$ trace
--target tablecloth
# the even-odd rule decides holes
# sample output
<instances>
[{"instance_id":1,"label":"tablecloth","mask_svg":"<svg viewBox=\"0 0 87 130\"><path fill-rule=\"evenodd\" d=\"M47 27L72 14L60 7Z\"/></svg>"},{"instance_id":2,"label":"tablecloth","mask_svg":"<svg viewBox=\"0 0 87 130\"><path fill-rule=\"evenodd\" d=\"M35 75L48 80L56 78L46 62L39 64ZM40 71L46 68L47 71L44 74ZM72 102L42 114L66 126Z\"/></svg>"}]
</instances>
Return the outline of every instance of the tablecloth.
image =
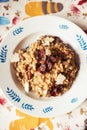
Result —
<instances>
[{"instance_id":1,"label":"tablecloth","mask_svg":"<svg viewBox=\"0 0 87 130\"><path fill-rule=\"evenodd\" d=\"M9 30L14 26L21 21L34 16L43 15L54 15L62 17L67 19L73 22L79 26L87 33L87 0L47 0L49 1L43 0L35 0L0 0L0 44L2 44L2 41ZM7 100L1 89L0 90L0 130L86 130L87 124L87 100L86 100L77 108L72 111L61 116L59 116L52 118L45 118L33 117L24 113L19 110L12 104ZM47 5L48 3L48 7Z\"/></svg>"}]
</instances>

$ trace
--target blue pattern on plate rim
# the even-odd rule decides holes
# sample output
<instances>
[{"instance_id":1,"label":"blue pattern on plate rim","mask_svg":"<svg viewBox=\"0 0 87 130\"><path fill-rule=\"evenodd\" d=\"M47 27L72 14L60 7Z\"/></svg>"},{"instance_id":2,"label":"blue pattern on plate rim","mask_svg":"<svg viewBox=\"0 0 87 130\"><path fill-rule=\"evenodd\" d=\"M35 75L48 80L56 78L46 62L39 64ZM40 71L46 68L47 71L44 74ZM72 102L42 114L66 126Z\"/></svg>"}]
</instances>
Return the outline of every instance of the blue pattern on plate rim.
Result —
<instances>
[{"instance_id":1,"label":"blue pattern on plate rim","mask_svg":"<svg viewBox=\"0 0 87 130\"><path fill-rule=\"evenodd\" d=\"M12 90L14 89L10 89L8 86L6 92L8 94L12 100L16 102L20 102L21 98Z\"/></svg>"},{"instance_id":2,"label":"blue pattern on plate rim","mask_svg":"<svg viewBox=\"0 0 87 130\"><path fill-rule=\"evenodd\" d=\"M49 107L51 106L45 108L44 107L43 112L46 113L53 111L53 107Z\"/></svg>"},{"instance_id":3,"label":"blue pattern on plate rim","mask_svg":"<svg viewBox=\"0 0 87 130\"><path fill-rule=\"evenodd\" d=\"M83 50L87 50L87 43L83 37L84 36L76 34L77 41L78 41L82 49Z\"/></svg>"},{"instance_id":4,"label":"blue pattern on plate rim","mask_svg":"<svg viewBox=\"0 0 87 130\"><path fill-rule=\"evenodd\" d=\"M22 33L24 28L22 27L20 27L14 30L13 31L13 36L15 36L21 33Z\"/></svg>"},{"instance_id":5,"label":"blue pattern on plate rim","mask_svg":"<svg viewBox=\"0 0 87 130\"><path fill-rule=\"evenodd\" d=\"M74 103L78 101L78 97L73 98L71 99L71 103Z\"/></svg>"},{"instance_id":6,"label":"blue pattern on plate rim","mask_svg":"<svg viewBox=\"0 0 87 130\"><path fill-rule=\"evenodd\" d=\"M32 110L36 109L32 106L34 105L23 103L22 104L22 108L28 110L32 111Z\"/></svg>"},{"instance_id":7,"label":"blue pattern on plate rim","mask_svg":"<svg viewBox=\"0 0 87 130\"><path fill-rule=\"evenodd\" d=\"M6 45L2 47L0 51L0 61L1 63L6 62L7 57L7 53L8 49L7 50L7 45Z\"/></svg>"},{"instance_id":8,"label":"blue pattern on plate rim","mask_svg":"<svg viewBox=\"0 0 87 130\"><path fill-rule=\"evenodd\" d=\"M70 27L68 25L64 24L60 24L59 27L61 29L66 30Z\"/></svg>"}]
</instances>

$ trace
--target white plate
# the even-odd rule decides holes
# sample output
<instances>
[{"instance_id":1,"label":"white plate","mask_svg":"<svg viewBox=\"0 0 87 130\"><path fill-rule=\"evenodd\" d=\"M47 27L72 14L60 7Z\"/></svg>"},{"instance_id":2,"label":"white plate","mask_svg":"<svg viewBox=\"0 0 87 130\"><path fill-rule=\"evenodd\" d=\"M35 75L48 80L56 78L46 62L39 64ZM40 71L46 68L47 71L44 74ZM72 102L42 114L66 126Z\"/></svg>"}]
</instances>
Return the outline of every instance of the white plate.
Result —
<instances>
[{"instance_id":1,"label":"white plate","mask_svg":"<svg viewBox=\"0 0 87 130\"><path fill-rule=\"evenodd\" d=\"M24 112L34 116L45 117L52 117L63 114L69 112L78 106L84 101L87 96L86 92L87 90L87 78L86 80L87 74L87 37L85 33L77 26L71 22L62 18L54 16L50 16L46 15L47 16L41 16L30 18L18 24L11 29L8 34L3 41L3 42L0 46L0 84L1 88L8 99L18 108ZM30 43L38 39L39 37L40 36L45 34L50 34L58 36L64 41L69 43L75 50L78 54L80 59L80 69L77 77L70 90L61 96L59 97L49 98L45 99L37 98L31 95L27 96L24 92L19 86L18 82L15 79L14 73L11 66L10 61L12 55L15 49L27 47Z\"/></svg>"}]
</instances>

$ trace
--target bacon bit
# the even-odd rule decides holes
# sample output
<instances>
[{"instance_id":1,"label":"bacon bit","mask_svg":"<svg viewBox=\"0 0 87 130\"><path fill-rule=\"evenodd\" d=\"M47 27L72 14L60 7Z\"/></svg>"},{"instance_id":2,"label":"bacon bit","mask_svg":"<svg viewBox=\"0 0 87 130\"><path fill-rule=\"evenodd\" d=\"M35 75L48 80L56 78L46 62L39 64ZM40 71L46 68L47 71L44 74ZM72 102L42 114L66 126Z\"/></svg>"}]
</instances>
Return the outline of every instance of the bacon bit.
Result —
<instances>
[{"instance_id":1,"label":"bacon bit","mask_svg":"<svg viewBox=\"0 0 87 130\"><path fill-rule=\"evenodd\" d=\"M6 103L6 99L1 97L0 98L0 104L3 105Z\"/></svg>"},{"instance_id":2,"label":"bacon bit","mask_svg":"<svg viewBox=\"0 0 87 130\"><path fill-rule=\"evenodd\" d=\"M71 12L72 10L73 14L79 14L80 12L80 11L76 6L72 5L71 8Z\"/></svg>"},{"instance_id":3,"label":"bacon bit","mask_svg":"<svg viewBox=\"0 0 87 130\"><path fill-rule=\"evenodd\" d=\"M27 73L27 76L28 80L32 79L33 75L29 70Z\"/></svg>"},{"instance_id":4,"label":"bacon bit","mask_svg":"<svg viewBox=\"0 0 87 130\"><path fill-rule=\"evenodd\" d=\"M87 3L87 0L80 0L78 3L78 5L81 5L85 3L86 1Z\"/></svg>"}]
</instances>

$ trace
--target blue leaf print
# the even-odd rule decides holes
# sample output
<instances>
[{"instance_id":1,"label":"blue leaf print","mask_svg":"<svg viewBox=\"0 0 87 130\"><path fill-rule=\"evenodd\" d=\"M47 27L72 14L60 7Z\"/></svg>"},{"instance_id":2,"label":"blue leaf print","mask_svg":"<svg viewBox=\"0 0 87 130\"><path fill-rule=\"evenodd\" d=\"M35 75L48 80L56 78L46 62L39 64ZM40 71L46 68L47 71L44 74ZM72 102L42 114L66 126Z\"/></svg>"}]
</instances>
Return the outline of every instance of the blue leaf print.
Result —
<instances>
[{"instance_id":1,"label":"blue leaf print","mask_svg":"<svg viewBox=\"0 0 87 130\"><path fill-rule=\"evenodd\" d=\"M82 49L83 50L87 50L87 43L82 36L77 34L76 37L77 37L77 41L78 41Z\"/></svg>"},{"instance_id":2,"label":"blue leaf print","mask_svg":"<svg viewBox=\"0 0 87 130\"><path fill-rule=\"evenodd\" d=\"M0 53L0 61L1 63L6 62L7 54L8 49L7 51L7 45L6 45L2 47Z\"/></svg>"},{"instance_id":3,"label":"blue leaf print","mask_svg":"<svg viewBox=\"0 0 87 130\"><path fill-rule=\"evenodd\" d=\"M7 91L6 89L7 94L11 97L10 98L16 102L20 102L21 99L20 98L13 90L8 87L7 86Z\"/></svg>"},{"instance_id":4,"label":"blue leaf print","mask_svg":"<svg viewBox=\"0 0 87 130\"><path fill-rule=\"evenodd\" d=\"M46 113L51 112L53 109L53 107L47 107L43 109L43 112Z\"/></svg>"},{"instance_id":5,"label":"blue leaf print","mask_svg":"<svg viewBox=\"0 0 87 130\"><path fill-rule=\"evenodd\" d=\"M77 96L76 98L71 99L71 103L74 103L78 101L78 100Z\"/></svg>"},{"instance_id":6,"label":"blue leaf print","mask_svg":"<svg viewBox=\"0 0 87 130\"><path fill-rule=\"evenodd\" d=\"M0 16L0 25L5 25L10 24L10 20L7 18L3 16Z\"/></svg>"},{"instance_id":7,"label":"blue leaf print","mask_svg":"<svg viewBox=\"0 0 87 130\"><path fill-rule=\"evenodd\" d=\"M67 25L62 25L64 24L58 26L60 27L58 28L66 30L70 27Z\"/></svg>"},{"instance_id":8,"label":"blue leaf print","mask_svg":"<svg viewBox=\"0 0 87 130\"><path fill-rule=\"evenodd\" d=\"M13 35L15 36L21 33L22 33L24 28L22 27L20 27L14 30L13 31Z\"/></svg>"},{"instance_id":9,"label":"blue leaf print","mask_svg":"<svg viewBox=\"0 0 87 130\"><path fill-rule=\"evenodd\" d=\"M33 111L31 110L35 110L34 109L33 105L24 103L22 103L22 108L28 110Z\"/></svg>"}]
</instances>

